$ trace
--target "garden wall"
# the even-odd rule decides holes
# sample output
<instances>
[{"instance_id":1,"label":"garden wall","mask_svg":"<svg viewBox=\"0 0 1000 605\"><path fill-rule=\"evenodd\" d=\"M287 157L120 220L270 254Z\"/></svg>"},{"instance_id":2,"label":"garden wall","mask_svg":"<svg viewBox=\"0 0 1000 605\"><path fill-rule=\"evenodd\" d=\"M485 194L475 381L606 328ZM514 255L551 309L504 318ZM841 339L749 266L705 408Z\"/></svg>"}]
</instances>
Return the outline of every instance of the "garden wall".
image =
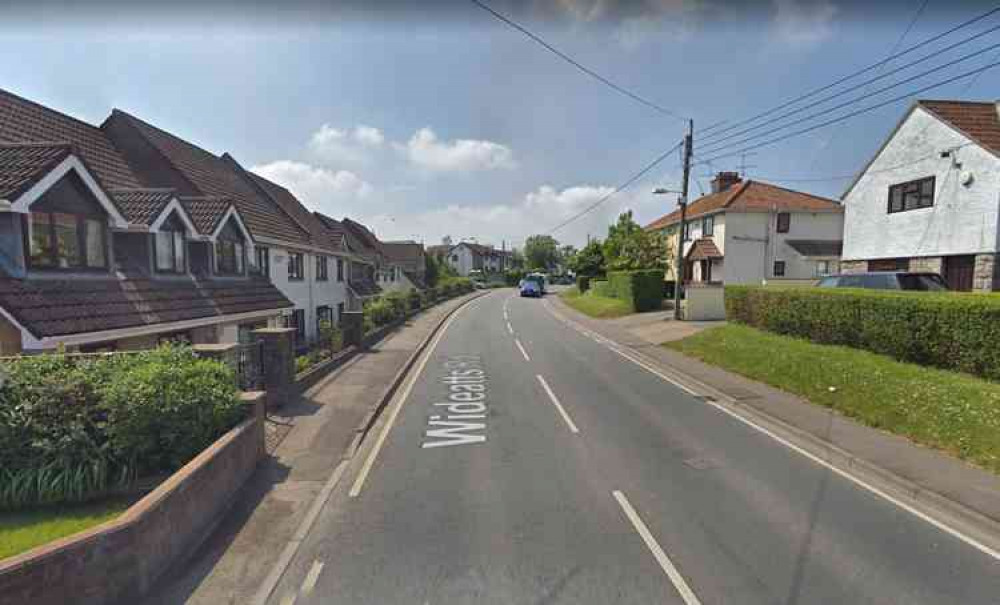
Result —
<instances>
[{"instance_id":1,"label":"garden wall","mask_svg":"<svg viewBox=\"0 0 1000 605\"><path fill-rule=\"evenodd\" d=\"M174 561L191 553L212 530L232 502L234 496L265 455L264 434L264 393L249 393L244 395L251 410L249 418L228 432L117 519L77 535L53 542L0 562L0 605L22 605L28 603L42 605L102 605L120 602L132 602L148 591Z\"/></svg>"}]
</instances>

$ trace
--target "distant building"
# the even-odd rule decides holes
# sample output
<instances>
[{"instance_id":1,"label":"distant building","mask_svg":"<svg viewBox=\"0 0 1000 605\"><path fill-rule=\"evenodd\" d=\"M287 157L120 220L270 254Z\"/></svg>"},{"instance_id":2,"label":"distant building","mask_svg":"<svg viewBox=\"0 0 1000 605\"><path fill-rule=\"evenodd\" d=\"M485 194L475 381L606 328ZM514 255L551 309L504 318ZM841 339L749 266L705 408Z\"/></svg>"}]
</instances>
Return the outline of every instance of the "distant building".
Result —
<instances>
[{"instance_id":1,"label":"distant building","mask_svg":"<svg viewBox=\"0 0 1000 605\"><path fill-rule=\"evenodd\" d=\"M450 248L445 258L449 265L461 276L468 276L472 270L478 270L487 273L501 272L506 270L509 265L510 252L498 250L494 247L467 242L461 242Z\"/></svg>"},{"instance_id":2,"label":"distant building","mask_svg":"<svg viewBox=\"0 0 1000 605\"><path fill-rule=\"evenodd\" d=\"M752 180L742 180L736 172L721 172L712 180L712 192L688 204L685 225L680 226L680 211L676 210L646 225L643 229L665 233L670 251L676 250L679 233L684 233L684 281L736 284L758 284L769 282L813 280L820 275L837 272L842 243L843 209L836 201ZM667 271L667 280L675 280L675 266L673 262Z\"/></svg>"}]
</instances>

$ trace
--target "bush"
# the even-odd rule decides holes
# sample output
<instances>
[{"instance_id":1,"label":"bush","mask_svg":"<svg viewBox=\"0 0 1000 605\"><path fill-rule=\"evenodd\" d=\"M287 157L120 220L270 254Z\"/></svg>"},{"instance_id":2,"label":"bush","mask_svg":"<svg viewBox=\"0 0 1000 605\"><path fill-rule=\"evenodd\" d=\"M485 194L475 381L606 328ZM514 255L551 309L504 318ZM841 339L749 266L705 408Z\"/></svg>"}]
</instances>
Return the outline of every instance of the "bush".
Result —
<instances>
[{"instance_id":1,"label":"bush","mask_svg":"<svg viewBox=\"0 0 1000 605\"><path fill-rule=\"evenodd\" d=\"M505 283L509 286L517 286L527 273L521 270L509 270L504 275Z\"/></svg>"},{"instance_id":2,"label":"bush","mask_svg":"<svg viewBox=\"0 0 1000 605\"><path fill-rule=\"evenodd\" d=\"M408 307L410 311L416 311L420 309L422 305L423 298L419 290L413 289L408 293L407 297Z\"/></svg>"},{"instance_id":3,"label":"bush","mask_svg":"<svg viewBox=\"0 0 1000 605\"><path fill-rule=\"evenodd\" d=\"M641 312L660 309L663 298L663 291L664 271L660 269L645 269L647 270L624 271L612 271L608 273L608 285L612 297L628 302L636 312Z\"/></svg>"},{"instance_id":4,"label":"bush","mask_svg":"<svg viewBox=\"0 0 1000 605\"><path fill-rule=\"evenodd\" d=\"M584 293L589 289L590 285L591 277L581 275L576 277L576 282L577 288L580 293Z\"/></svg>"},{"instance_id":5,"label":"bush","mask_svg":"<svg viewBox=\"0 0 1000 605\"><path fill-rule=\"evenodd\" d=\"M365 305L364 310L365 319L370 319L371 323L374 327L380 327L392 322L397 317L395 308L391 302L384 298L379 298Z\"/></svg>"},{"instance_id":6,"label":"bush","mask_svg":"<svg viewBox=\"0 0 1000 605\"><path fill-rule=\"evenodd\" d=\"M612 296L608 280L601 280L591 279L589 290L592 295L611 298Z\"/></svg>"},{"instance_id":7,"label":"bush","mask_svg":"<svg viewBox=\"0 0 1000 605\"><path fill-rule=\"evenodd\" d=\"M165 347L150 352L94 357L71 357L59 354L25 357L3 362L4 381L0 389L0 507L82 500L99 495L114 486L126 484L138 476L176 470L240 420L243 414L231 368L217 361L199 359L187 348Z\"/></svg>"},{"instance_id":8,"label":"bush","mask_svg":"<svg viewBox=\"0 0 1000 605\"><path fill-rule=\"evenodd\" d=\"M732 320L776 333L799 337L819 343L844 345L890 356L898 360L970 373L994 380L1000 380L1000 347L995 346L1000 339L1000 297L976 294L924 293L804 288L793 289L728 286L726 290L727 317Z\"/></svg>"}]
</instances>

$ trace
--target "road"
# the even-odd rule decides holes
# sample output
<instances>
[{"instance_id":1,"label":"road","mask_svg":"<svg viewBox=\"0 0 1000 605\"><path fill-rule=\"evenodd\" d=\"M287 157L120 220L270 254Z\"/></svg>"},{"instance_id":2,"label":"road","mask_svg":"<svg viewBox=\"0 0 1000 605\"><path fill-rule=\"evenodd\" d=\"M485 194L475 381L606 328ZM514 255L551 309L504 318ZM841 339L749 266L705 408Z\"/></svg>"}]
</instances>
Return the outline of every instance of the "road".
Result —
<instances>
[{"instance_id":1,"label":"road","mask_svg":"<svg viewBox=\"0 0 1000 605\"><path fill-rule=\"evenodd\" d=\"M331 494L270 598L275 605L334 603L421 604L466 603L750 603L996 603L1000 594L1000 566L994 558L821 466L688 393L559 320L549 301L517 298L504 289L480 299L460 311L446 327L409 384L405 384Z\"/></svg>"}]
</instances>

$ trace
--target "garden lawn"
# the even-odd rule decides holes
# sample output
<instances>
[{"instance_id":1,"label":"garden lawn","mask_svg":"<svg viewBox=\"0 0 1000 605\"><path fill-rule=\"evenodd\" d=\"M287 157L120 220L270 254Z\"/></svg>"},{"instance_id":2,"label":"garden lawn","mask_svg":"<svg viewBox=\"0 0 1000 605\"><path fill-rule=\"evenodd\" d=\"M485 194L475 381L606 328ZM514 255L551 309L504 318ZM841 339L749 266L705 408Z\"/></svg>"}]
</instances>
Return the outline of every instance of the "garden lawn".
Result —
<instances>
[{"instance_id":1,"label":"garden lawn","mask_svg":"<svg viewBox=\"0 0 1000 605\"><path fill-rule=\"evenodd\" d=\"M128 499L114 499L83 504L35 507L31 510L0 511L0 559L7 558L48 542L80 532L115 518L127 509L133 502Z\"/></svg>"},{"instance_id":2,"label":"garden lawn","mask_svg":"<svg viewBox=\"0 0 1000 605\"><path fill-rule=\"evenodd\" d=\"M562 300L575 309L591 317L600 318L611 318L625 316L635 312L630 305L621 299L599 296L591 292L581 294L575 286L560 293Z\"/></svg>"},{"instance_id":3,"label":"garden lawn","mask_svg":"<svg viewBox=\"0 0 1000 605\"><path fill-rule=\"evenodd\" d=\"M1000 385L964 374L899 362L887 357L846 347L821 345L736 324L728 324L662 345L701 360L803 397L816 404L832 408L867 425L905 436L916 442L943 450L1000 474Z\"/></svg>"}]
</instances>

